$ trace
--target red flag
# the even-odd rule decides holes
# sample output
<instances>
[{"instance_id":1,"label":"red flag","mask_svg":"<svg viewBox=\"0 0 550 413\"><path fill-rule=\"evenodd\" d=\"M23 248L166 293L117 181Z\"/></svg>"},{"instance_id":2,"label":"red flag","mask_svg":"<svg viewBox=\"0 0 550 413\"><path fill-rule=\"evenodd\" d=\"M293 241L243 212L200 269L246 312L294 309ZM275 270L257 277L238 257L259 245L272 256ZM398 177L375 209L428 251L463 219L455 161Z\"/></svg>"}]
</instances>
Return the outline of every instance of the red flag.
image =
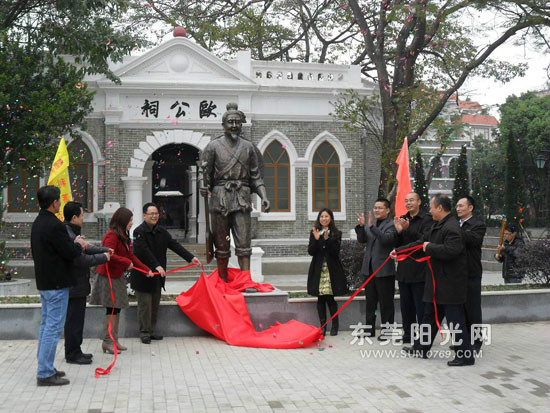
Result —
<instances>
[{"instance_id":1,"label":"red flag","mask_svg":"<svg viewBox=\"0 0 550 413\"><path fill-rule=\"evenodd\" d=\"M407 211L405 207L405 201L406 195L413 191L412 189L409 172L409 167L408 144L406 137L403 144L396 162L398 164L397 179L397 183L398 183L396 200L395 205L395 215L400 216L405 215Z\"/></svg>"}]
</instances>

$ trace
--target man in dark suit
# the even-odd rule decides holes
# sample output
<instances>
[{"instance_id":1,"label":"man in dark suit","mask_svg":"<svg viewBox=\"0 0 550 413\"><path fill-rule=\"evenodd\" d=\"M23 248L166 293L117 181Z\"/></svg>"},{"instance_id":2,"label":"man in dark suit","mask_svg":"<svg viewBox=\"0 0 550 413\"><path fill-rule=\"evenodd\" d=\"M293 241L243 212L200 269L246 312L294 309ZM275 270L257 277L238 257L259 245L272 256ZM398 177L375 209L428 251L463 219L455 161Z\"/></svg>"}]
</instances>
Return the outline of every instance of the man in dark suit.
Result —
<instances>
[{"instance_id":1,"label":"man in dark suit","mask_svg":"<svg viewBox=\"0 0 550 413\"><path fill-rule=\"evenodd\" d=\"M366 243L365 253L361 273L367 279L386 259L394 246L396 231L392 220L389 216L390 212L390 203L387 199L381 198L374 203L374 221L372 211L368 216L368 226L365 226L365 214L358 214L358 224L355 228L358 242ZM381 325L390 325L394 323L395 264L391 262L385 265L366 286L366 314L367 336L375 337L376 310L379 302L380 304ZM382 333L377 339L384 340L392 338Z\"/></svg>"},{"instance_id":2,"label":"man in dark suit","mask_svg":"<svg viewBox=\"0 0 550 413\"><path fill-rule=\"evenodd\" d=\"M74 260L71 266L71 274L74 280L74 284L69 289L69 296L65 326L64 330L65 344L65 358L67 363L72 364L92 364L92 354L82 352L81 347L83 340L83 332L85 319L86 305L86 298L90 293L91 289L90 284L90 267L99 265L110 260L113 250L105 247L98 247L91 245L83 251L81 255ZM64 205L63 213L67 232L72 241L81 234L84 218L84 211L81 203L71 201Z\"/></svg>"},{"instance_id":3,"label":"man in dark suit","mask_svg":"<svg viewBox=\"0 0 550 413\"><path fill-rule=\"evenodd\" d=\"M504 241L503 245L499 245L497 253L495 257L499 262L503 263L502 272L505 283L522 283L523 276L515 264L516 259L525 245L524 241L518 236L516 224L512 223L507 223L504 233Z\"/></svg>"},{"instance_id":4,"label":"man in dark suit","mask_svg":"<svg viewBox=\"0 0 550 413\"><path fill-rule=\"evenodd\" d=\"M60 189L54 186L46 186L40 188L37 193L37 198L41 208L31 230L31 251L34 262L36 285L40 293L42 321L39 334L37 355L38 361L37 386L56 386L69 384L69 380L63 377L65 373L54 369L54 362L57 345L62 333L66 316L69 293L69 287L74 281L70 272L72 261L89 245L78 235L74 241L70 239L64 226L56 216L60 208Z\"/></svg>"},{"instance_id":5,"label":"man in dark suit","mask_svg":"<svg viewBox=\"0 0 550 413\"><path fill-rule=\"evenodd\" d=\"M466 196L457 202L456 209L465 245L467 259L468 273L467 296L465 307L465 316L466 326L470 335L471 343L477 351L483 342L479 326L476 332L472 332L472 325L478 325L482 323L481 292L482 267L481 258L483 241L486 231L486 225L472 214L475 209L475 200L470 196Z\"/></svg>"},{"instance_id":6,"label":"man in dark suit","mask_svg":"<svg viewBox=\"0 0 550 413\"><path fill-rule=\"evenodd\" d=\"M435 222L428 234L420 239L426 256L431 256L435 285L435 292L432 279L426 279L423 299L426 303L424 312L423 325L429 325L429 340L425 343L422 337L416 338L412 347L406 347L402 349L410 354L418 354L426 358L438 331L433 301L435 299L439 321L445 316L449 325L455 333L456 349L456 355L454 360L448 362L448 366L460 366L473 365L475 361L465 325L464 307L467 291L467 260L461 230L457 220L451 213L451 201L446 195L436 195L430 201L430 212ZM401 249L409 248L410 244Z\"/></svg>"},{"instance_id":7,"label":"man in dark suit","mask_svg":"<svg viewBox=\"0 0 550 413\"><path fill-rule=\"evenodd\" d=\"M400 305L403 327L403 335L402 339L404 343L411 343L411 327L413 323L422 323L425 304L423 303L424 284L428 270L427 262L418 262L412 259L408 259L398 263L397 268L397 278L399 286L400 296ZM422 237L433 226L433 221L430 215L425 212L420 208L422 203L419 194L412 192L405 197L405 206L408 212L401 217L394 217L394 223L397 233L395 247L397 247L414 242ZM411 258L417 259L423 257L422 251L418 251L413 254Z\"/></svg>"},{"instance_id":8,"label":"man in dark suit","mask_svg":"<svg viewBox=\"0 0 550 413\"><path fill-rule=\"evenodd\" d=\"M143 344L150 344L152 340L162 340L163 336L154 334L161 297L161 290L165 284L165 273L167 261L166 254L168 248L189 262L200 265L200 261L180 244L172 238L169 232L163 227L158 225L159 215L158 207L153 203L146 203L143 207L143 214L144 222L134 230L134 253L146 266L161 274L150 277L134 269L131 273L131 287L135 290L138 307L138 317L140 328L140 338Z\"/></svg>"}]
</instances>

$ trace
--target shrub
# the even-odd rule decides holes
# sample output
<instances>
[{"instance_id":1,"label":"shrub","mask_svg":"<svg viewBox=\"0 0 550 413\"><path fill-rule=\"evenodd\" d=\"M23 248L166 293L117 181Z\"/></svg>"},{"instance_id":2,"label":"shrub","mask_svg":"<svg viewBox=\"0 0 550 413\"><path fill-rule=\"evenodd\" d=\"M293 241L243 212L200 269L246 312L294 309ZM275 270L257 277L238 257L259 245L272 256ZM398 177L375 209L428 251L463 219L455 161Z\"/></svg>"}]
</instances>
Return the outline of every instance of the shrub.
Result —
<instances>
[{"instance_id":1,"label":"shrub","mask_svg":"<svg viewBox=\"0 0 550 413\"><path fill-rule=\"evenodd\" d=\"M525 275L525 279L530 282L550 286L550 239L527 242L525 246L518 254L515 265Z\"/></svg>"},{"instance_id":2,"label":"shrub","mask_svg":"<svg viewBox=\"0 0 550 413\"><path fill-rule=\"evenodd\" d=\"M5 248L5 241L0 241L0 282L12 280L11 279L14 271L13 268L8 267L8 254Z\"/></svg>"},{"instance_id":3,"label":"shrub","mask_svg":"<svg viewBox=\"0 0 550 413\"><path fill-rule=\"evenodd\" d=\"M341 244L340 256L343 266L348 285L350 290L356 290L364 281L364 280L360 273L364 255L364 245L355 240L344 240Z\"/></svg>"}]
</instances>

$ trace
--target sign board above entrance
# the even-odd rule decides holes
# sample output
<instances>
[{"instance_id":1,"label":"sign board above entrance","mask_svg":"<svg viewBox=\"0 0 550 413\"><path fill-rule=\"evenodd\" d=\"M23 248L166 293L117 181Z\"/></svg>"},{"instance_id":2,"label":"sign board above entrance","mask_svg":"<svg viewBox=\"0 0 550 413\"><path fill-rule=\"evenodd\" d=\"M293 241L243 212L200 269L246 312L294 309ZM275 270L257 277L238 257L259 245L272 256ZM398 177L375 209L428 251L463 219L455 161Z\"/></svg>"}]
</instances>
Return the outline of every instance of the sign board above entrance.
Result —
<instances>
[{"instance_id":1,"label":"sign board above entrance","mask_svg":"<svg viewBox=\"0 0 550 413\"><path fill-rule=\"evenodd\" d=\"M143 96L126 96L122 97L121 107L127 108L124 112L123 116L124 120L145 121L159 121L164 120L176 123L182 121L214 121L221 124L221 118L226 109L227 102L238 101L237 96L231 97L226 96L220 97L206 95L200 96L194 96L183 93L176 95L158 94L152 93L149 95Z\"/></svg>"}]
</instances>

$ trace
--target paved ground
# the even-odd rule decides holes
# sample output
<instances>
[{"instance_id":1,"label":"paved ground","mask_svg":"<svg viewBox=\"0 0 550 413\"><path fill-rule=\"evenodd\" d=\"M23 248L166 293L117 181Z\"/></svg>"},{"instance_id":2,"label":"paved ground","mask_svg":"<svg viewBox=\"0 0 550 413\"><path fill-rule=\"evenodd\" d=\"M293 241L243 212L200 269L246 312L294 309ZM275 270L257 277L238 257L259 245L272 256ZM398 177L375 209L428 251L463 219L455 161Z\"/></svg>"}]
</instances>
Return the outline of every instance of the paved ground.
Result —
<instances>
[{"instance_id":1,"label":"paved ground","mask_svg":"<svg viewBox=\"0 0 550 413\"><path fill-rule=\"evenodd\" d=\"M303 275L271 275L265 276L264 282L272 285L284 291L307 291L307 274ZM167 294L177 294L188 289L193 285L195 281L185 281L170 279L170 276L167 276L166 291L162 293ZM483 271L482 284L484 285L503 285L504 283L501 271Z\"/></svg>"},{"instance_id":2,"label":"paved ground","mask_svg":"<svg viewBox=\"0 0 550 413\"><path fill-rule=\"evenodd\" d=\"M548 366L550 351L550 323L494 324L491 344L484 347L482 356L474 367L448 368L445 359L437 358L426 360L386 356L376 357L372 350L394 350L399 354L400 347L382 346L376 341L371 345L351 345L352 336L349 331L327 338L321 347L296 350L272 350L232 347L211 337L166 338L149 346L143 345L136 338L123 340L130 350L120 356L110 376L96 379L93 374L94 367L109 365L112 356L100 353L100 340L85 340L84 349L95 354L94 364L87 366L67 365L62 358L62 341L58 349L56 367L67 372L71 385L55 388L37 387L35 378L37 341L0 341L0 412L84 412L89 413L144 412L349 412L442 413L446 412L491 413L548 413L550 404L550 370ZM437 349L448 350L447 346L437 345Z\"/></svg>"}]
</instances>

